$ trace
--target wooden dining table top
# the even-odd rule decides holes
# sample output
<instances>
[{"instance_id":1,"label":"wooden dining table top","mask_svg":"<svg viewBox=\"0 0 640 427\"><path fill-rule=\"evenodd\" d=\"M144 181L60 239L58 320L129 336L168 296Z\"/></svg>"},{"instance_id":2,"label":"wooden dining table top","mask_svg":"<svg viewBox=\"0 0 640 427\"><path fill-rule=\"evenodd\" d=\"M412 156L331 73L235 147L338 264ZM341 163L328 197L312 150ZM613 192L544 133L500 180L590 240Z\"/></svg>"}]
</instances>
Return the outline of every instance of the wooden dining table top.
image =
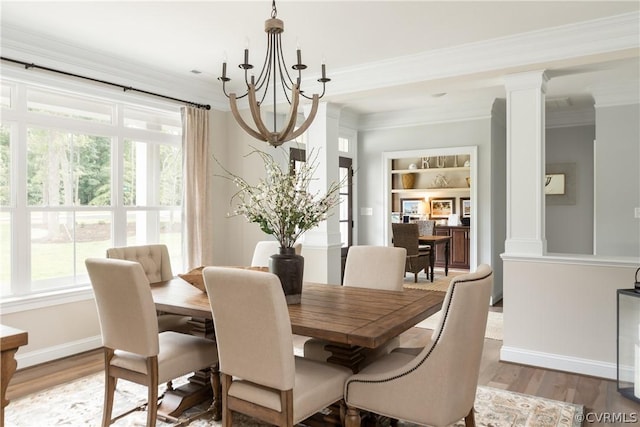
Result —
<instances>
[{"instance_id":1,"label":"wooden dining table top","mask_svg":"<svg viewBox=\"0 0 640 427\"><path fill-rule=\"evenodd\" d=\"M399 335L440 310L445 295L441 292L409 289L401 291L392 291L321 284L304 282L301 303L288 305L290 319L293 333L325 340L346 345L376 348L390 339ZM207 294L178 277L167 281L151 284L152 294L157 310L165 312L207 319L213 319Z\"/></svg>"}]
</instances>

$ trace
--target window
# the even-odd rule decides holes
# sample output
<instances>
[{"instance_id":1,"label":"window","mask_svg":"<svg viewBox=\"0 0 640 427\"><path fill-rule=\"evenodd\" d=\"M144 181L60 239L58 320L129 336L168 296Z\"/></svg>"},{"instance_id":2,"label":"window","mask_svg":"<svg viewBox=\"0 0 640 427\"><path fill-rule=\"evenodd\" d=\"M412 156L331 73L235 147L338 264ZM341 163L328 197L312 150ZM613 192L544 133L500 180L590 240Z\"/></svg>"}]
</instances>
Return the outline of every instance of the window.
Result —
<instances>
[{"instance_id":1,"label":"window","mask_svg":"<svg viewBox=\"0 0 640 427\"><path fill-rule=\"evenodd\" d=\"M1 87L2 121L0 125L0 298L23 297L39 293L87 286L88 282L84 261L87 257L104 257L108 247L154 243L168 244L174 267L182 266L182 229L181 212L182 190L182 159L180 114L177 107L134 105L85 94L67 92L61 89L4 80Z\"/></svg>"}]
</instances>

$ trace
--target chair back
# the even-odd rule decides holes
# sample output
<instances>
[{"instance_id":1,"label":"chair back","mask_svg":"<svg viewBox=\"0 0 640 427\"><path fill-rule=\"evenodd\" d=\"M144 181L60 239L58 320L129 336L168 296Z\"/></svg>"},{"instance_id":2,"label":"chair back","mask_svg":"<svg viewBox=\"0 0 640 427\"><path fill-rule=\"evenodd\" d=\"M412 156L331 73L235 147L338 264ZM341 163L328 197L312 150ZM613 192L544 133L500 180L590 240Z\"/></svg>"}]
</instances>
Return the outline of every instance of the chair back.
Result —
<instances>
[{"instance_id":1,"label":"chair back","mask_svg":"<svg viewBox=\"0 0 640 427\"><path fill-rule=\"evenodd\" d=\"M421 236L429 236L433 235L434 231L435 224L435 220L416 220L415 223L418 224L419 234Z\"/></svg>"},{"instance_id":2,"label":"chair back","mask_svg":"<svg viewBox=\"0 0 640 427\"><path fill-rule=\"evenodd\" d=\"M102 336L103 345L108 348L122 350L147 357L158 355L159 350L157 315L150 288L142 267L139 263L125 260L98 258L88 258L85 262L94 292Z\"/></svg>"},{"instance_id":3,"label":"chair back","mask_svg":"<svg viewBox=\"0 0 640 427\"><path fill-rule=\"evenodd\" d=\"M414 361L418 364L431 366L431 370L417 367L416 374L424 380L428 379L421 375L428 375L430 380L439 384L437 392L431 396L429 406L449 409L445 411L433 411L427 419L435 425L447 425L456 421L444 421L452 416L459 419L465 415L474 404L482 354L491 292L493 281L493 273L490 266L484 264L479 266L475 272L454 277L451 281L443 303L441 320L436 328L430 345L426 346ZM438 378L433 377L433 366L437 366Z\"/></svg>"},{"instance_id":4,"label":"chair back","mask_svg":"<svg viewBox=\"0 0 640 427\"><path fill-rule=\"evenodd\" d=\"M288 309L279 278L271 273L232 268L216 267L208 267L203 270L205 285L212 310L221 372L236 377L261 385L281 390L288 390L293 388L295 381L295 370L292 333Z\"/></svg>"},{"instance_id":5,"label":"chair back","mask_svg":"<svg viewBox=\"0 0 640 427\"><path fill-rule=\"evenodd\" d=\"M269 267L269 262L270 256L274 254L279 254L280 246L279 242L271 240L266 241L259 241L255 246L251 264L252 267ZM301 254L302 246L301 242L294 245L295 253L299 255Z\"/></svg>"},{"instance_id":6,"label":"chair back","mask_svg":"<svg viewBox=\"0 0 640 427\"><path fill-rule=\"evenodd\" d=\"M172 279L173 275L167 246L163 244L152 244L148 245L118 247L107 249L107 258L112 258L137 262L142 265L144 273L147 277L149 283L153 283Z\"/></svg>"},{"instance_id":7,"label":"chair back","mask_svg":"<svg viewBox=\"0 0 640 427\"><path fill-rule=\"evenodd\" d=\"M343 282L344 286L358 287L402 291L405 271L406 249L402 248L378 246L351 246L348 251L346 261Z\"/></svg>"},{"instance_id":8,"label":"chair back","mask_svg":"<svg viewBox=\"0 0 640 427\"><path fill-rule=\"evenodd\" d=\"M443 303L441 319L437 335L417 356L405 359L404 365L390 363L385 371L385 364L370 372L365 367L362 372L351 377L345 384L345 401L350 405L369 410L393 418L398 418L422 425L447 426L455 423L469 414L475 400L493 277L492 269L487 265L480 265L476 272L455 277L451 282Z\"/></svg>"},{"instance_id":9,"label":"chair back","mask_svg":"<svg viewBox=\"0 0 640 427\"><path fill-rule=\"evenodd\" d=\"M407 252L407 256L418 255L419 245L419 231L417 223L392 223L393 243L395 247L400 247L405 248Z\"/></svg>"}]
</instances>

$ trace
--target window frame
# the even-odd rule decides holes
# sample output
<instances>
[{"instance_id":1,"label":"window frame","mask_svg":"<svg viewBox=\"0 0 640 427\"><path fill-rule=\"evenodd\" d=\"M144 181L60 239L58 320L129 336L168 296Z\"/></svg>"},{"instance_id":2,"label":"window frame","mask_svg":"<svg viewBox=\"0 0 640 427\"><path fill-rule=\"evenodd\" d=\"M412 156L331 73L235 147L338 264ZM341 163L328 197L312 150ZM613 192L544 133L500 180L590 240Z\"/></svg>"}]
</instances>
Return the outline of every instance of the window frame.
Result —
<instances>
[{"instance_id":1,"label":"window frame","mask_svg":"<svg viewBox=\"0 0 640 427\"><path fill-rule=\"evenodd\" d=\"M10 295L0 296L0 311L8 313L89 299L93 296L88 280L80 282L82 273L75 270L68 286L52 289L34 291L31 276L31 216L33 212L50 211L79 213L94 211L108 211L111 215L110 246L126 246L127 213L134 211L145 211L152 212L173 211L182 216L182 206L151 204L143 206L126 206L122 203L123 157L124 141L128 140L160 145L165 144L182 147L182 135L124 127L124 108L144 111L164 116L174 115L180 121L180 105L137 96L117 94L113 91L60 77L45 76L26 71L3 70L2 85L10 88L11 102L9 106L0 106L3 126L9 124L10 140L10 200L8 206L0 206L3 215L8 214L10 222ZM71 133L104 136L111 139L111 204L107 206L27 206L27 132L29 128L55 129ZM65 117L57 117L27 110L27 92L30 88L113 105L113 123L95 122ZM184 237L181 229L180 240ZM148 243L153 243L150 236Z\"/></svg>"}]
</instances>

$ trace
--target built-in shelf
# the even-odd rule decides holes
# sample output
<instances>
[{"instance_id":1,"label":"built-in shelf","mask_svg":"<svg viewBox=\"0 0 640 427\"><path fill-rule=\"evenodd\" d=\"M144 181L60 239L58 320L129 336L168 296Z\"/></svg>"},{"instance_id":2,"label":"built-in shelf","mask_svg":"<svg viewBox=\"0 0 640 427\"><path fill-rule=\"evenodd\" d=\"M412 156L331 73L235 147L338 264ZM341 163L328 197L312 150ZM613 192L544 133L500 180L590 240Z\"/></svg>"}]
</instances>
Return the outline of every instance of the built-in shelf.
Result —
<instances>
[{"instance_id":1,"label":"built-in shelf","mask_svg":"<svg viewBox=\"0 0 640 427\"><path fill-rule=\"evenodd\" d=\"M433 188L401 189L392 189L391 192L394 193L422 193L426 191L448 191L446 192L454 191L469 192L470 188L468 187L461 187L457 188L453 187L431 187Z\"/></svg>"},{"instance_id":2,"label":"built-in shelf","mask_svg":"<svg viewBox=\"0 0 640 427\"><path fill-rule=\"evenodd\" d=\"M438 168L416 169L412 169L392 170L391 173L394 174L417 173L424 173L445 172L466 171L470 171L470 167L446 167L444 168Z\"/></svg>"}]
</instances>

